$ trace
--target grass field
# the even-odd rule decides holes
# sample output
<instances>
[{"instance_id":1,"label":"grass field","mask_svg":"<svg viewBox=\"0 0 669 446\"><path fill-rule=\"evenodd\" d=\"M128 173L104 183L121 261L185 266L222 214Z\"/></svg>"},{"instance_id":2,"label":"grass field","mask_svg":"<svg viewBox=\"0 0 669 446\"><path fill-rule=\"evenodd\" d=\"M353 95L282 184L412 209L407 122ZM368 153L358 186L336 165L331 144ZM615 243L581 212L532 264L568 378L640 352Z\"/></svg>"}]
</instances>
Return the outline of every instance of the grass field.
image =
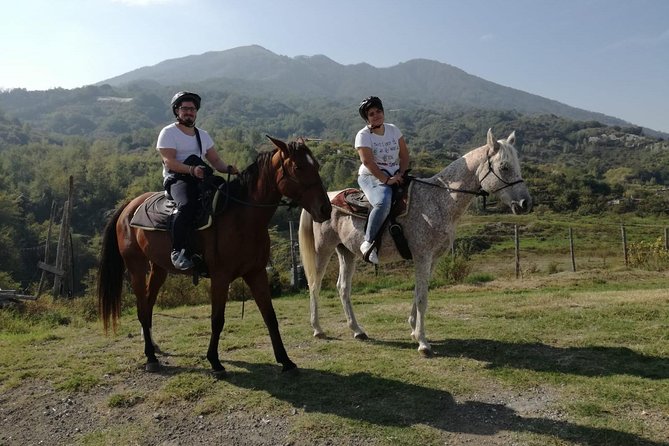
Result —
<instances>
[{"instance_id":1,"label":"grass field","mask_svg":"<svg viewBox=\"0 0 669 446\"><path fill-rule=\"evenodd\" d=\"M204 356L209 336L208 305L159 309L154 320L155 338L169 354L160 358L165 367L160 374L145 374L139 326L132 309L126 310L117 335L105 337L99 322L92 320L92 298L69 303L39 301L21 313L8 309L0 310L0 444L168 444L353 445L664 445L669 444L669 274L629 270L592 270L583 272L532 273L519 281L495 272L496 279L479 285L439 286L431 292L426 325L436 356L422 359L409 337L410 283L388 277L377 287L363 270L353 299L358 319L372 339L366 342L355 341L346 327L341 305L332 289L326 289L321 300L321 322L329 338L313 339L308 322L308 300L306 292L274 300L286 349L300 368L299 376L283 376L274 361L267 333L255 305L247 301L243 320L241 302L230 302L220 352L229 377L215 381Z\"/></svg>"}]
</instances>

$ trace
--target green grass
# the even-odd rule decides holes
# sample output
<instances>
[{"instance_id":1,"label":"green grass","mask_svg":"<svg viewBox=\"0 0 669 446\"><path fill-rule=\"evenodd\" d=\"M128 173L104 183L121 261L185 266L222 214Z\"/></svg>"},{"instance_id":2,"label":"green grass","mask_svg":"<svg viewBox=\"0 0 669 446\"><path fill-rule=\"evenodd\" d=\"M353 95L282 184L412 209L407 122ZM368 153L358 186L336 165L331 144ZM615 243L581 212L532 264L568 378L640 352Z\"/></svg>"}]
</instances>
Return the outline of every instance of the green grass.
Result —
<instances>
[{"instance_id":1,"label":"green grass","mask_svg":"<svg viewBox=\"0 0 669 446\"><path fill-rule=\"evenodd\" d=\"M361 277L354 299L355 314L372 339L366 342L354 341L344 319L339 300L332 288L325 288L321 301L321 323L329 337L325 340L313 339L308 322L308 297L303 293L274 300L286 349L302 370L298 377L283 376L274 360L267 331L254 304L247 301L243 320L240 302L229 302L219 351L229 376L220 382L211 377L205 355L209 337L208 305L158 309L154 319L155 340L172 356L161 356L166 373L148 376L143 370L143 345L135 315L128 309L115 336L104 337L100 323L87 320L86 312L62 303L40 303L41 312L0 311L0 391L10 391L32 382L41 382L64 394L95 395L102 388L107 389L100 397L111 418L130 410L151 414L158 409L186 416L217 417L234 411L285 418L290 425L290 436L299 445L335 439L345 444L354 438L372 444L443 444L466 435L495 436L500 443L625 445L666 443L666 420L669 415L669 300L666 292L667 274L633 271L558 274L539 279L478 281L472 285L441 286L431 291L426 330L436 355L430 359L421 358L409 336L408 317L412 293L407 290L407 279L387 279L388 289L372 288L370 277ZM104 444L112 439L140 441L148 430L120 419L116 428L85 436L82 444ZM129 387L128 382L146 383Z\"/></svg>"}]
</instances>

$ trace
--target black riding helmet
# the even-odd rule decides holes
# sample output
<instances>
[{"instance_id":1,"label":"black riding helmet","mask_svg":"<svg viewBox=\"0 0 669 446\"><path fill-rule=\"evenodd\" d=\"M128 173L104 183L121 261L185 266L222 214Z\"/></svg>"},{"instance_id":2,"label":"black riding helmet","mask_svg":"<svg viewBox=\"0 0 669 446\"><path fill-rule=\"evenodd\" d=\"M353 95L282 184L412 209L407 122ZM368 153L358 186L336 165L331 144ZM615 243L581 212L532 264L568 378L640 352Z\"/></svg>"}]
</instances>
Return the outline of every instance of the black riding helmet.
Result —
<instances>
[{"instance_id":1,"label":"black riding helmet","mask_svg":"<svg viewBox=\"0 0 669 446\"><path fill-rule=\"evenodd\" d=\"M199 110L201 102L201 98L198 94L186 91L182 91L175 94L172 99L171 104L174 116L178 116L177 109L183 101L192 101L195 105L196 109Z\"/></svg>"},{"instance_id":2,"label":"black riding helmet","mask_svg":"<svg viewBox=\"0 0 669 446\"><path fill-rule=\"evenodd\" d=\"M359 113L363 119L367 122L367 113L370 108L377 108L382 111L384 111L381 99L375 96L369 96L360 103L359 109Z\"/></svg>"}]
</instances>

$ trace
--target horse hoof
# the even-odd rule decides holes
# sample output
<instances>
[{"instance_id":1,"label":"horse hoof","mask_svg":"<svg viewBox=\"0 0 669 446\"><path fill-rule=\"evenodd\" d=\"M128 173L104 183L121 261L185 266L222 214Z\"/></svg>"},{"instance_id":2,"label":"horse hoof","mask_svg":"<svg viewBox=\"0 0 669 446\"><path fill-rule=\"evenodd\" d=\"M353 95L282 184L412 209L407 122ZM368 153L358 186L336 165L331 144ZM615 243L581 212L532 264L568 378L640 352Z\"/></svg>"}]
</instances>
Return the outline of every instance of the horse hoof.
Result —
<instances>
[{"instance_id":1,"label":"horse hoof","mask_svg":"<svg viewBox=\"0 0 669 446\"><path fill-rule=\"evenodd\" d=\"M419 350L418 350L422 357L426 358L430 358L434 356L432 349L428 348L422 348L424 349L419 348Z\"/></svg>"},{"instance_id":2,"label":"horse hoof","mask_svg":"<svg viewBox=\"0 0 669 446\"><path fill-rule=\"evenodd\" d=\"M295 376L299 375L299 368L293 363L286 365L283 366L282 371L282 375L285 376Z\"/></svg>"},{"instance_id":3,"label":"horse hoof","mask_svg":"<svg viewBox=\"0 0 669 446\"><path fill-rule=\"evenodd\" d=\"M226 378L227 376L227 371L224 369L220 369L222 370L213 370L212 372L212 376L217 380L221 380Z\"/></svg>"},{"instance_id":4,"label":"horse hoof","mask_svg":"<svg viewBox=\"0 0 669 446\"><path fill-rule=\"evenodd\" d=\"M160 371L160 363L157 361L153 362L147 362L145 369L146 372L155 373Z\"/></svg>"},{"instance_id":5,"label":"horse hoof","mask_svg":"<svg viewBox=\"0 0 669 446\"><path fill-rule=\"evenodd\" d=\"M321 339L325 339L326 337L325 333L321 332L314 332L313 336L316 338Z\"/></svg>"},{"instance_id":6,"label":"horse hoof","mask_svg":"<svg viewBox=\"0 0 669 446\"><path fill-rule=\"evenodd\" d=\"M362 332L363 333L358 333L354 335L354 338L358 340L364 341L369 339L368 335L366 333Z\"/></svg>"}]
</instances>

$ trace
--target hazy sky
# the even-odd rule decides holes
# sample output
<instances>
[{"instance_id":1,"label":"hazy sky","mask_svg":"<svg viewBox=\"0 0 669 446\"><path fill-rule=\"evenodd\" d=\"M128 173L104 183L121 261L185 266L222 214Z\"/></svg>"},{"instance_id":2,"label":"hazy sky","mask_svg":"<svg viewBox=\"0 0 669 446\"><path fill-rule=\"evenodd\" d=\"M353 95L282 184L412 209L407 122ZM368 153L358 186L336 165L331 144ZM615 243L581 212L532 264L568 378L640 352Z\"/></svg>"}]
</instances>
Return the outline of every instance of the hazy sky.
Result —
<instances>
[{"instance_id":1,"label":"hazy sky","mask_svg":"<svg viewBox=\"0 0 669 446\"><path fill-rule=\"evenodd\" d=\"M50 89L55 87L72 88L87 85L168 59L256 44L277 54L290 56L323 54L343 65L367 62L376 67L386 67L420 57L447 63L490 81L553 99L565 104L618 117L638 125L669 132L669 0L203 0L22 0L3 4L3 23L0 29L0 88Z\"/></svg>"}]
</instances>

